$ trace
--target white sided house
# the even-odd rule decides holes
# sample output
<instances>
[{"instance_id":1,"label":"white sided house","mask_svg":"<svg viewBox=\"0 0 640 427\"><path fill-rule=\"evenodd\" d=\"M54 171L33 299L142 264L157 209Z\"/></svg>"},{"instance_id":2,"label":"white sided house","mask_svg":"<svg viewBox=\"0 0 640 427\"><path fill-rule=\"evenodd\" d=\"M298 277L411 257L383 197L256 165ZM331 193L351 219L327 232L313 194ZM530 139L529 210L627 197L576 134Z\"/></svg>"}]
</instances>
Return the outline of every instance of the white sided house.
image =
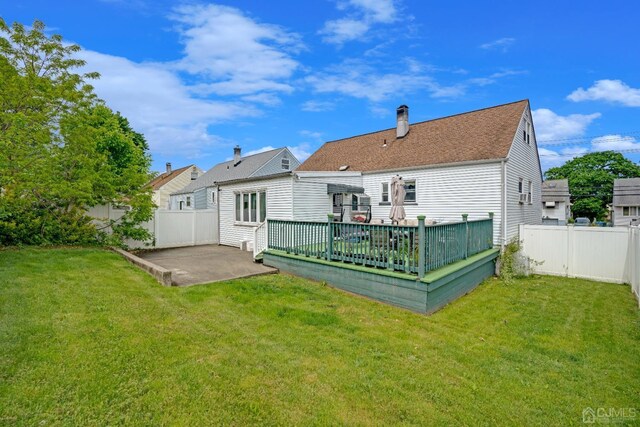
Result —
<instances>
[{"instance_id":1,"label":"white sided house","mask_svg":"<svg viewBox=\"0 0 640 427\"><path fill-rule=\"evenodd\" d=\"M172 169L171 163L166 163L166 171L155 178L149 183L153 190L152 201L161 209L168 209L170 206L170 194L183 188L196 179L205 172L195 165L191 165L177 169Z\"/></svg>"},{"instance_id":2,"label":"white sided house","mask_svg":"<svg viewBox=\"0 0 640 427\"><path fill-rule=\"evenodd\" d=\"M307 198L300 192L293 194L294 206L305 206L311 209L311 204L332 203L335 214L338 201L361 212L360 199L369 202L371 220L389 222L391 179L398 174L403 177L406 195L404 206L407 219L415 219L419 214L438 222L461 221L461 214L468 214L469 220L486 218L489 212L494 212L494 244L504 244L517 236L519 224L540 224L542 216L541 189L542 176L529 102L524 100L511 103L413 124L409 122L407 105L397 108L397 125L393 128L325 143L296 170L296 181L334 183L327 191L335 190L331 201L318 200L309 193ZM339 196L340 184L346 185Z\"/></svg>"},{"instance_id":3,"label":"white sided house","mask_svg":"<svg viewBox=\"0 0 640 427\"><path fill-rule=\"evenodd\" d=\"M566 225L571 216L569 187L567 178L557 180L547 180L542 183L542 216L543 224L550 225Z\"/></svg>"},{"instance_id":4,"label":"white sided house","mask_svg":"<svg viewBox=\"0 0 640 427\"><path fill-rule=\"evenodd\" d=\"M216 165L199 178L180 190L171 195L171 210L190 210L211 209L216 212L219 244L242 247L244 243L253 241L253 230L265 221L266 217L277 219L293 219L292 196L292 170L301 164L287 148L276 149L248 156L242 157L240 147L234 147L234 159Z\"/></svg>"},{"instance_id":5,"label":"white sided house","mask_svg":"<svg viewBox=\"0 0 640 427\"><path fill-rule=\"evenodd\" d=\"M612 211L612 221L614 226L621 226L640 225L640 178L614 179Z\"/></svg>"}]
</instances>

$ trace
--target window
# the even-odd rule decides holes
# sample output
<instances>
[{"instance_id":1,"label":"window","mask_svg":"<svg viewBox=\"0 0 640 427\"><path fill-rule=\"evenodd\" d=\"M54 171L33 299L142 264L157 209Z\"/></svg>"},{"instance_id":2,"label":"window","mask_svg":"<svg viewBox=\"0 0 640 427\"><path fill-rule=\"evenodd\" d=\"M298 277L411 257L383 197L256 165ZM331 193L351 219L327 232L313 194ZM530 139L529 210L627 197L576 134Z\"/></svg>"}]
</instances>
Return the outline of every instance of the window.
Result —
<instances>
[{"instance_id":1,"label":"window","mask_svg":"<svg viewBox=\"0 0 640 427\"><path fill-rule=\"evenodd\" d=\"M236 222L243 222L251 224L262 222L266 219L267 208L266 195L266 191L257 192L238 193L235 194L235 214Z\"/></svg>"},{"instance_id":2,"label":"window","mask_svg":"<svg viewBox=\"0 0 640 427\"><path fill-rule=\"evenodd\" d=\"M242 205L243 211L243 215L242 217L244 222L249 222L249 194L243 194L243 201Z\"/></svg>"},{"instance_id":3,"label":"window","mask_svg":"<svg viewBox=\"0 0 640 427\"><path fill-rule=\"evenodd\" d=\"M352 196L351 207L352 211L357 211L358 209L358 198L355 194L353 195Z\"/></svg>"},{"instance_id":4,"label":"window","mask_svg":"<svg viewBox=\"0 0 640 427\"><path fill-rule=\"evenodd\" d=\"M189 207L191 206L191 198L192 197L188 196L186 198L186 206Z\"/></svg>"},{"instance_id":5,"label":"window","mask_svg":"<svg viewBox=\"0 0 640 427\"><path fill-rule=\"evenodd\" d=\"M416 181L414 180L406 180L404 185L405 193L406 191L405 198L405 202L411 203L415 203L416 201Z\"/></svg>"},{"instance_id":6,"label":"window","mask_svg":"<svg viewBox=\"0 0 640 427\"><path fill-rule=\"evenodd\" d=\"M523 194L523 180L524 179L520 178L518 184L518 192L519 194Z\"/></svg>"},{"instance_id":7,"label":"window","mask_svg":"<svg viewBox=\"0 0 640 427\"><path fill-rule=\"evenodd\" d=\"M183 201L179 201L179 210L183 210L183 203L184 203Z\"/></svg>"},{"instance_id":8,"label":"window","mask_svg":"<svg viewBox=\"0 0 640 427\"><path fill-rule=\"evenodd\" d=\"M214 189L211 193L211 202L214 203L215 203L215 191Z\"/></svg>"},{"instance_id":9,"label":"window","mask_svg":"<svg viewBox=\"0 0 640 427\"><path fill-rule=\"evenodd\" d=\"M260 193L260 222L264 222L266 219L266 192L264 191Z\"/></svg>"},{"instance_id":10,"label":"window","mask_svg":"<svg viewBox=\"0 0 640 427\"><path fill-rule=\"evenodd\" d=\"M290 166L290 160L287 158L282 158L281 165L282 169L285 170L289 170Z\"/></svg>"},{"instance_id":11,"label":"window","mask_svg":"<svg viewBox=\"0 0 640 427\"><path fill-rule=\"evenodd\" d=\"M250 196L250 202L251 200L250 209L250 221L252 222L256 222L257 220L257 193L251 193Z\"/></svg>"},{"instance_id":12,"label":"window","mask_svg":"<svg viewBox=\"0 0 640 427\"><path fill-rule=\"evenodd\" d=\"M532 129L531 124L530 122L525 119L523 119L523 141L530 145L530 137Z\"/></svg>"},{"instance_id":13,"label":"window","mask_svg":"<svg viewBox=\"0 0 640 427\"><path fill-rule=\"evenodd\" d=\"M388 203L389 201L389 186L388 182L384 182L382 183L381 196L381 201L384 203Z\"/></svg>"},{"instance_id":14,"label":"window","mask_svg":"<svg viewBox=\"0 0 640 427\"><path fill-rule=\"evenodd\" d=\"M640 207L634 206L624 206L623 209L623 216L638 216L640 212Z\"/></svg>"},{"instance_id":15,"label":"window","mask_svg":"<svg viewBox=\"0 0 640 427\"><path fill-rule=\"evenodd\" d=\"M532 193L533 189L532 185L532 181L529 181L528 184L528 192L527 197L529 205L530 204L532 203Z\"/></svg>"}]
</instances>

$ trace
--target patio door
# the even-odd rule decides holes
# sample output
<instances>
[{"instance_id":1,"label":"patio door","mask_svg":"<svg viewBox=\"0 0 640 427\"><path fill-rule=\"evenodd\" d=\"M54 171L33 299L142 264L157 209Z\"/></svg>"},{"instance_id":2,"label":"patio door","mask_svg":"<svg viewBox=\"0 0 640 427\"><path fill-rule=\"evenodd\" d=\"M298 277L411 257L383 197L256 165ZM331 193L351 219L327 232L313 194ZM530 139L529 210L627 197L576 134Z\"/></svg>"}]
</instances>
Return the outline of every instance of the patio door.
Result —
<instances>
[{"instance_id":1,"label":"patio door","mask_svg":"<svg viewBox=\"0 0 640 427\"><path fill-rule=\"evenodd\" d=\"M343 204L343 194L339 194L335 193L337 194L333 194L333 210L334 218L341 220Z\"/></svg>"}]
</instances>

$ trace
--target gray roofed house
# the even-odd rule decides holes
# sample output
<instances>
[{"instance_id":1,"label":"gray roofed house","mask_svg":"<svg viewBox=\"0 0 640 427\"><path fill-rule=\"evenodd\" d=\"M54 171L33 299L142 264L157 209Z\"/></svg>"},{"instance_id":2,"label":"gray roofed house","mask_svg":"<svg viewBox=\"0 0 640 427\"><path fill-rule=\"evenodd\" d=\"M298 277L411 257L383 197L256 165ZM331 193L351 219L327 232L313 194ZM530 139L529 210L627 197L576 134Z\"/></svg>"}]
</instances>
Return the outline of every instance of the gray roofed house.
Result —
<instances>
[{"instance_id":1,"label":"gray roofed house","mask_svg":"<svg viewBox=\"0 0 640 427\"><path fill-rule=\"evenodd\" d=\"M550 224L565 225L571 215L570 206L570 192L567 178L557 180L548 180L543 182L541 192L543 224Z\"/></svg>"},{"instance_id":2,"label":"gray roofed house","mask_svg":"<svg viewBox=\"0 0 640 427\"><path fill-rule=\"evenodd\" d=\"M213 189L219 183L249 179L255 179L282 174L288 174L301 164L286 147L275 149L242 157L240 146L235 146L234 151L234 158L216 165L197 179L180 190L171 193L171 209L203 209L212 208L215 203Z\"/></svg>"},{"instance_id":3,"label":"gray roofed house","mask_svg":"<svg viewBox=\"0 0 640 427\"><path fill-rule=\"evenodd\" d=\"M614 179L612 210L612 220L614 226L622 226L637 225L640 221L640 178Z\"/></svg>"}]
</instances>

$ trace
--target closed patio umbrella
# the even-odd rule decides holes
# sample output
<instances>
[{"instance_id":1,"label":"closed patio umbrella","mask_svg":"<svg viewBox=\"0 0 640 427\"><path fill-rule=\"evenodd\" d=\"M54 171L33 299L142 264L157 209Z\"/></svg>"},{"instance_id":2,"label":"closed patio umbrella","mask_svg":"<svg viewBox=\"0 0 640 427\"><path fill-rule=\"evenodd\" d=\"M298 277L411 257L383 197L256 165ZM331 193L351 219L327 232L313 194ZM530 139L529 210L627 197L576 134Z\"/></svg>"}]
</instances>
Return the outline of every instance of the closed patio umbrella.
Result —
<instances>
[{"instance_id":1,"label":"closed patio umbrella","mask_svg":"<svg viewBox=\"0 0 640 427\"><path fill-rule=\"evenodd\" d=\"M397 223L405 218L405 211L403 207L406 193L404 187L404 182L401 176L396 176L392 178L391 185L391 201L392 205L389 216L393 223Z\"/></svg>"}]
</instances>

